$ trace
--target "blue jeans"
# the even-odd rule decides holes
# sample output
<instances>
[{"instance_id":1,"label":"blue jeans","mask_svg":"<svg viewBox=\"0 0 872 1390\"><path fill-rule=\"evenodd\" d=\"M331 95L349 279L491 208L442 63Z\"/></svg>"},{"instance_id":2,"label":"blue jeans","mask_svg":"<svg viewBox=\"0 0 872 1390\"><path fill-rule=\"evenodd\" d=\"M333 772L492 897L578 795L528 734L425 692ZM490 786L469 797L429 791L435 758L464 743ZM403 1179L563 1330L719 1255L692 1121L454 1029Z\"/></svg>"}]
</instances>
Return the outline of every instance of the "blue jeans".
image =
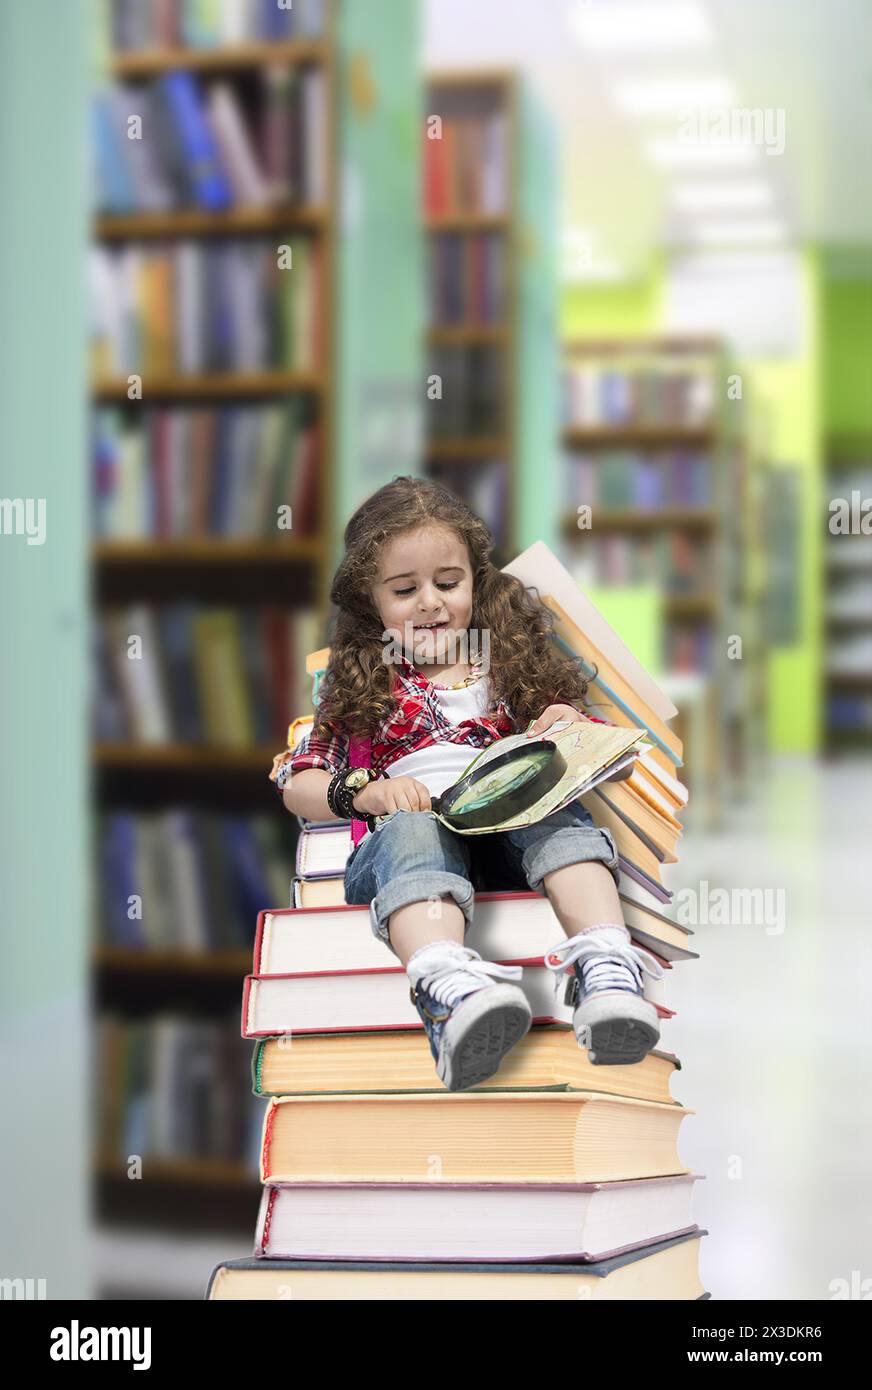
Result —
<instances>
[{"instance_id":1,"label":"blue jeans","mask_svg":"<svg viewBox=\"0 0 872 1390\"><path fill-rule=\"evenodd\" d=\"M617 885L619 874L617 849L610 831L595 827L590 816L579 802L574 802L533 825L517 830L470 836L461 835L444 826L431 812L398 810L377 823L376 830L362 838L347 862L344 881L346 903L369 906L372 932L394 952L387 927L391 913L414 902L436 900L450 894L463 911L467 929L472 919L474 891L544 891L543 880L549 873L574 863L600 861L610 870Z\"/></svg>"}]
</instances>

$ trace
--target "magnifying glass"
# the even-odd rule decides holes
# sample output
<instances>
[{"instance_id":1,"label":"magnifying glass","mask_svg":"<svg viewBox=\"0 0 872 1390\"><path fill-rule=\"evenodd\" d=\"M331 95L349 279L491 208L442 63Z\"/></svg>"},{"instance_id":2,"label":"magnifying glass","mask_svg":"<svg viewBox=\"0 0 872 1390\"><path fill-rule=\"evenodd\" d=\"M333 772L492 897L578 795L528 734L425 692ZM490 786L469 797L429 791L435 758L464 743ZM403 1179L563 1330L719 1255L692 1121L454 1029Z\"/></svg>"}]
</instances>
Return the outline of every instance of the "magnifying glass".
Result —
<instances>
[{"instance_id":1,"label":"magnifying glass","mask_svg":"<svg viewBox=\"0 0 872 1390\"><path fill-rule=\"evenodd\" d=\"M460 830L486 828L512 819L529 808L560 781L566 770L566 761L556 744L550 740L538 740L532 748L515 748L495 757L479 768L474 768L439 796L431 800L431 809L450 825Z\"/></svg>"}]
</instances>

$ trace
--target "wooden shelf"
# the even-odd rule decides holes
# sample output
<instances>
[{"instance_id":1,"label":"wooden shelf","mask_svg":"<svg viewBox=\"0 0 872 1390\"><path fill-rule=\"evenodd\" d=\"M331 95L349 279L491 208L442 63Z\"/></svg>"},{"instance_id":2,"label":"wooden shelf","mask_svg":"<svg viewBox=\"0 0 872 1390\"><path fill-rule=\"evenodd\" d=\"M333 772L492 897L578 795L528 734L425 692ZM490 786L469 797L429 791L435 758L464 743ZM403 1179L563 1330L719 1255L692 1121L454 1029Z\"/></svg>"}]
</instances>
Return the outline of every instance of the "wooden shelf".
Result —
<instances>
[{"instance_id":1,"label":"wooden shelf","mask_svg":"<svg viewBox=\"0 0 872 1390\"><path fill-rule=\"evenodd\" d=\"M100 946L95 949L92 962L95 969L118 974L156 974L167 973L203 976L244 976L250 973L252 958L250 950L237 952L217 951L215 953L145 948L140 949Z\"/></svg>"},{"instance_id":2,"label":"wooden shelf","mask_svg":"<svg viewBox=\"0 0 872 1390\"><path fill-rule=\"evenodd\" d=\"M275 746L261 749L241 748L219 745L205 745L201 746L178 744L152 745L132 743L102 743L94 746L93 759L97 767L103 769L123 769L133 771L162 770L183 770L194 772L203 769L213 769L225 773L262 773L267 776L281 740L279 737Z\"/></svg>"},{"instance_id":3,"label":"wooden shelf","mask_svg":"<svg viewBox=\"0 0 872 1390\"><path fill-rule=\"evenodd\" d=\"M169 376L142 373L142 398L188 399L197 398L220 400L225 397L266 396L279 396L295 392L317 394L323 389L323 378L319 372L290 372L276 369L253 373L235 372L195 375L174 374ZM126 377L118 378L98 378L93 387L93 396L102 401L124 402L128 400L128 382Z\"/></svg>"},{"instance_id":4,"label":"wooden shelf","mask_svg":"<svg viewBox=\"0 0 872 1390\"><path fill-rule=\"evenodd\" d=\"M827 681L831 684L859 690L868 690L872 693L872 669L865 672L839 672L827 669L825 673Z\"/></svg>"},{"instance_id":5,"label":"wooden shelf","mask_svg":"<svg viewBox=\"0 0 872 1390\"><path fill-rule=\"evenodd\" d=\"M709 508L665 508L647 510L633 509L602 509L593 503L592 508L591 527L580 530L577 525L577 515L570 513L564 519L563 528L567 536L588 534L598 531L648 531L668 528L681 529L707 530L714 526L716 519L714 511Z\"/></svg>"},{"instance_id":6,"label":"wooden shelf","mask_svg":"<svg viewBox=\"0 0 872 1390\"><path fill-rule=\"evenodd\" d=\"M426 216L424 223L425 230L430 233L449 232L465 232L470 233L494 231L508 231L510 227L510 219L506 213L489 213L457 212Z\"/></svg>"},{"instance_id":7,"label":"wooden shelf","mask_svg":"<svg viewBox=\"0 0 872 1390\"><path fill-rule=\"evenodd\" d=\"M114 76L124 79L155 76L168 71L183 69L198 72L225 72L249 69L272 65L311 65L325 62L327 55L327 45L321 40L288 40L274 43L249 43L211 48L170 48L115 53L111 59L110 70Z\"/></svg>"},{"instance_id":8,"label":"wooden shelf","mask_svg":"<svg viewBox=\"0 0 872 1390\"><path fill-rule=\"evenodd\" d=\"M510 341L509 329L503 324L489 325L472 325L447 325L431 327L427 334L428 343L433 346L503 345Z\"/></svg>"},{"instance_id":9,"label":"wooden shelf","mask_svg":"<svg viewBox=\"0 0 872 1390\"><path fill-rule=\"evenodd\" d=\"M847 615L839 616L825 615L825 625L832 629L851 629L872 627L872 612L867 614Z\"/></svg>"},{"instance_id":10,"label":"wooden shelf","mask_svg":"<svg viewBox=\"0 0 872 1390\"><path fill-rule=\"evenodd\" d=\"M96 564L107 566L158 565L173 564L189 565L210 564L253 565L294 565L315 563L320 559L322 546L317 536L270 541L222 539L99 541L92 548L92 557Z\"/></svg>"},{"instance_id":11,"label":"wooden shelf","mask_svg":"<svg viewBox=\"0 0 872 1390\"><path fill-rule=\"evenodd\" d=\"M715 427L690 425L677 422L657 424L565 426L561 436L565 446L583 448L636 447L711 447L715 441Z\"/></svg>"},{"instance_id":12,"label":"wooden shelf","mask_svg":"<svg viewBox=\"0 0 872 1390\"><path fill-rule=\"evenodd\" d=\"M504 100L516 80L516 70L510 67L490 67L480 68L455 67L433 70L426 75L426 87L466 88L494 88Z\"/></svg>"},{"instance_id":13,"label":"wooden shelf","mask_svg":"<svg viewBox=\"0 0 872 1390\"><path fill-rule=\"evenodd\" d=\"M93 228L96 237L103 240L166 238L193 235L229 235L277 231L286 228L321 231L327 222L324 210L289 206L285 207L234 207L225 211L213 212L196 209L182 209L165 212L138 212L126 214L101 214L95 218Z\"/></svg>"},{"instance_id":14,"label":"wooden shelf","mask_svg":"<svg viewBox=\"0 0 872 1390\"><path fill-rule=\"evenodd\" d=\"M593 338L569 339L564 342L565 353L594 357L615 356L623 357L659 355L715 355L722 350L722 341L716 336L704 334L696 335L691 334L591 339Z\"/></svg>"},{"instance_id":15,"label":"wooden shelf","mask_svg":"<svg viewBox=\"0 0 872 1390\"><path fill-rule=\"evenodd\" d=\"M186 1159L169 1160L150 1157L147 1153L142 1156L143 1173L149 1183L177 1184L247 1188L256 1191L261 1185L257 1174L245 1168L242 1164L214 1159ZM98 1178L104 1181L118 1181L129 1182L127 1173L128 1163L126 1158L116 1158L103 1154L96 1159L94 1170Z\"/></svg>"},{"instance_id":16,"label":"wooden shelf","mask_svg":"<svg viewBox=\"0 0 872 1390\"><path fill-rule=\"evenodd\" d=\"M713 595L664 595L664 602L665 611L671 617L691 617L710 618L717 610L717 605Z\"/></svg>"},{"instance_id":17,"label":"wooden shelf","mask_svg":"<svg viewBox=\"0 0 872 1390\"><path fill-rule=\"evenodd\" d=\"M435 463L462 463L467 460L477 460L493 458L506 459L508 454L508 441L500 437L492 438L465 438L430 442L426 445L425 454L428 461Z\"/></svg>"}]
</instances>

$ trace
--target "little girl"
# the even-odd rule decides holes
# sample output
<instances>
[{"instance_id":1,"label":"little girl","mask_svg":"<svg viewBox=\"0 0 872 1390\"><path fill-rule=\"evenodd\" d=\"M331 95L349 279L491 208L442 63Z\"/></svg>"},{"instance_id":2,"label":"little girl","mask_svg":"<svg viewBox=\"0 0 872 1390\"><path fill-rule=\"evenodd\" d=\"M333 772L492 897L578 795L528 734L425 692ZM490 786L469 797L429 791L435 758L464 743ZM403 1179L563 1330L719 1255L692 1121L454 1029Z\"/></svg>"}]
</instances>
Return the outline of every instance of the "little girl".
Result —
<instances>
[{"instance_id":1,"label":"little girl","mask_svg":"<svg viewBox=\"0 0 872 1390\"><path fill-rule=\"evenodd\" d=\"M362 504L345 528L345 555L334 577L335 630L312 733L276 760L271 774L289 812L312 820L366 818L368 830L348 859L344 882L346 902L369 905L373 933L404 963L440 1079L449 1090L466 1090L494 1074L503 1056L531 1027L531 1009L519 984L523 967L492 964L464 944L476 891L520 889L546 893L565 935L544 957L557 978L571 969L578 982L573 1021L577 1039L597 1065L642 1061L659 1037L656 1009L642 995L642 973L663 974L657 960L633 944L624 924L617 890L618 858L612 834L596 827L578 801L521 830L464 837L445 827L429 811L432 799L456 781L477 751L509 733L543 734L557 720L587 718L580 706L587 687L576 663L560 654L550 635L550 614L519 580L495 568L489 557L493 539L484 524L451 492L427 480L399 477ZM352 737L370 753L367 768L349 768Z\"/></svg>"}]
</instances>

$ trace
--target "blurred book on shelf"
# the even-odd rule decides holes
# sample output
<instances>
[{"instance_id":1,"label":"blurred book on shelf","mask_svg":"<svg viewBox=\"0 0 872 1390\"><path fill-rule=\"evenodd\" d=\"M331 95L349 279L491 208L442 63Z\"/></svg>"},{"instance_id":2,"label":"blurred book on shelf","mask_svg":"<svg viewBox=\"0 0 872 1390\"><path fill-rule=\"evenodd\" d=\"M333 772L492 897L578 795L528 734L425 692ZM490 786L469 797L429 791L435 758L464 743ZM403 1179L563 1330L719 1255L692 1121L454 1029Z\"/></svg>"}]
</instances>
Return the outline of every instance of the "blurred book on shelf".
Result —
<instances>
[{"instance_id":1,"label":"blurred book on shelf","mask_svg":"<svg viewBox=\"0 0 872 1390\"><path fill-rule=\"evenodd\" d=\"M832 436L827 441L827 533L825 541L824 645L823 668L827 744L830 749L868 746L872 733L872 534L866 531L870 518L863 502L872 494L872 439L868 436Z\"/></svg>"},{"instance_id":2,"label":"blurred book on shelf","mask_svg":"<svg viewBox=\"0 0 872 1390\"><path fill-rule=\"evenodd\" d=\"M667 595L704 595L707 591L711 570L711 548L708 542L680 532L662 532L652 535L598 535L594 519L592 530L584 533L584 542L573 570L574 576L583 587L611 584L624 585L650 582Z\"/></svg>"},{"instance_id":3,"label":"blurred book on shelf","mask_svg":"<svg viewBox=\"0 0 872 1390\"><path fill-rule=\"evenodd\" d=\"M166 377L226 372L317 371L322 362L323 249L318 238L296 235L287 238L288 251L278 255L274 241L218 237L207 240L178 239L169 244L94 245L90 248L91 344L92 370L99 383L138 374Z\"/></svg>"},{"instance_id":4,"label":"blurred book on shelf","mask_svg":"<svg viewBox=\"0 0 872 1390\"><path fill-rule=\"evenodd\" d=\"M325 27L325 0L297 0L281 5L272 0L232 0L221 3L205 3L201 0L174 0L170 3L143 4L141 0L110 0L110 6L100 8L109 26L109 40L114 48L123 52L180 47L209 48L236 43L320 37Z\"/></svg>"},{"instance_id":5,"label":"blurred book on shelf","mask_svg":"<svg viewBox=\"0 0 872 1390\"><path fill-rule=\"evenodd\" d=\"M150 1175L150 1164L233 1164L240 1178L256 1180L262 1115L251 1096L248 1060L238 1042L238 1015L206 1018L160 1010L149 1018L125 1017L115 1010L105 1010L97 1017L95 1029L94 1132L100 1171L125 1173L133 1155L142 1161L146 1177Z\"/></svg>"},{"instance_id":6,"label":"blurred book on shelf","mask_svg":"<svg viewBox=\"0 0 872 1390\"><path fill-rule=\"evenodd\" d=\"M858 620L872 623L872 570L855 577L849 575L847 579L843 576L830 586L826 615L831 622L838 622Z\"/></svg>"},{"instance_id":7,"label":"blurred book on shelf","mask_svg":"<svg viewBox=\"0 0 872 1390\"><path fill-rule=\"evenodd\" d=\"M499 233L475 233L439 232L429 238L428 282L430 293L429 321L433 327L498 325L503 321L506 305L506 284L507 270L503 235Z\"/></svg>"},{"instance_id":8,"label":"blurred book on shelf","mask_svg":"<svg viewBox=\"0 0 872 1390\"><path fill-rule=\"evenodd\" d=\"M425 115L423 147L424 215L433 218L467 215L499 215L507 213L510 153L508 119L501 107L502 93L484 86L476 89L472 75L467 87L440 86L438 128Z\"/></svg>"},{"instance_id":9,"label":"blurred book on shelf","mask_svg":"<svg viewBox=\"0 0 872 1390\"><path fill-rule=\"evenodd\" d=\"M826 653L827 670L832 674L863 677L872 682L872 634L861 632L836 638L831 636Z\"/></svg>"},{"instance_id":10,"label":"blurred book on shelf","mask_svg":"<svg viewBox=\"0 0 872 1390\"><path fill-rule=\"evenodd\" d=\"M666 633L664 654L667 670L680 673L700 672L709 676L714 670L713 634L710 626L704 624L686 625L675 625Z\"/></svg>"},{"instance_id":11,"label":"blurred book on shelf","mask_svg":"<svg viewBox=\"0 0 872 1390\"><path fill-rule=\"evenodd\" d=\"M93 699L94 733L104 745L118 741L142 745L206 744L218 748L255 749L285 734L288 710L298 708L306 693L305 655L311 649L317 615L267 604L251 610L204 606L193 602L106 608L97 618L95 636L97 676Z\"/></svg>"},{"instance_id":12,"label":"blurred book on shelf","mask_svg":"<svg viewBox=\"0 0 872 1390\"><path fill-rule=\"evenodd\" d=\"M830 692L827 702L828 722L834 732L867 735L872 734L872 694L834 693Z\"/></svg>"},{"instance_id":13,"label":"blurred book on shelf","mask_svg":"<svg viewBox=\"0 0 872 1390\"><path fill-rule=\"evenodd\" d=\"M686 353L672 360L666 350L657 362L652 362L650 353L641 358L631 353L610 355L607 362L586 361L565 363L563 374L563 421L566 426L609 425L679 425L705 427L712 423L715 409L714 386L710 373L687 361Z\"/></svg>"},{"instance_id":14,"label":"blurred book on shelf","mask_svg":"<svg viewBox=\"0 0 872 1390\"><path fill-rule=\"evenodd\" d=\"M218 953L252 948L252 922L265 903L286 901L290 859L290 828L276 817L260 815L222 815L196 807L173 806L154 811L113 808L96 813L94 855L99 914L99 947L138 952Z\"/></svg>"},{"instance_id":15,"label":"blurred book on shelf","mask_svg":"<svg viewBox=\"0 0 872 1390\"><path fill-rule=\"evenodd\" d=\"M709 453L676 448L659 450L603 449L595 454L574 449L564 454L565 493L573 505L584 504L602 508L635 508L654 511L667 508L709 507L713 501L712 462Z\"/></svg>"},{"instance_id":16,"label":"blurred book on shelf","mask_svg":"<svg viewBox=\"0 0 872 1390\"><path fill-rule=\"evenodd\" d=\"M321 207L326 193L326 150L324 140L324 73L317 68L258 68L245 91L220 78L173 70L156 77L150 84L115 81L93 95L92 120L94 143L94 204L98 214L166 213L183 208L219 212L232 208Z\"/></svg>"},{"instance_id":17,"label":"blurred book on shelf","mask_svg":"<svg viewBox=\"0 0 872 1390\"><path fill-rule=\"evenodd\" d=\"M428 436L432 443L445 440L490 437L499 432L498 423L504 416L504 364L502 350L488 345L473 344L466 346L430 347L428 377L439 381L439 394L428 395Z\"/></svg>"},{"instance_id":18,"label":"blurred book on shelf","mask_svg":"<svg viewBox=\"0 0 872 1390\"><path fill-rule=\"evenodd\" d=\"M318 424L304 398L296 397L280 404L211 407L164 407L142 404L135 414L114 406L97 407L94 416L92 450L94 535L97 540L174 540L216 537L274 539L314 535L317 526L319 438Z\"/></svg>"},{"instance_id":19,"label":"blurred book on shelf","mask_svg":"<svg viewBox=\"0 0 872 1390\"><path fill-rule=\"evenodd\" d=\"M464 500L474 513L482 519L495 538L504 535L508 517L509 495L508 465L504 459L496 458L476 459L474 470L464 463L453 464L432 459L428 471L433 480L442 484Z\"/></svg>"}]
</instances>

